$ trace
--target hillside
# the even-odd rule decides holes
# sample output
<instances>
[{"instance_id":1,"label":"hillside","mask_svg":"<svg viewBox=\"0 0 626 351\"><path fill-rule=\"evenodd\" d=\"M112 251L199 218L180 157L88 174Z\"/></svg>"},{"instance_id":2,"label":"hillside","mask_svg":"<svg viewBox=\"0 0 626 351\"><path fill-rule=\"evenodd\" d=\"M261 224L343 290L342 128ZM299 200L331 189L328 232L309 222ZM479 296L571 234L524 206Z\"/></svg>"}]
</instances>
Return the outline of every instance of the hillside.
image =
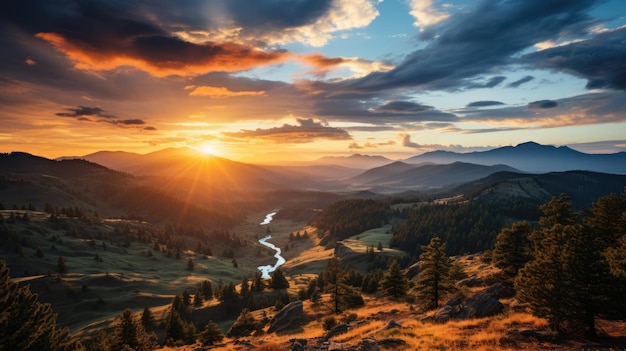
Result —
<instances>
[{"instance_id":1,"label":"hillside","mask_svg":"<svg viewBox=\"0 0 626 351\"><path fill-rule=\"evenodd\" d=\"M457 183L464 183L488 176L493 173L505 171L516 172L520 172L512 167L502 165L486 166L460 162L456 162L442 165L436 164L431 164L413 165L401 162L396 162L391 164L369 170L355 177L346 180L346 182L356 185L380 188L385 187L389 189L395 189L396 192L404 189L419 188L425 189L442 187Z\"/></svg>"},{"instance_id":2,"label":"hillside","mask_svg":"<svg viewBox=\"0 0 626 351\"><path fill-rule=\"evenodd\" d=\"M617 174L626 174L626 152L610 154L588 154L579 152L565 146L557 147L549 145L542 145L532 142L528 142L513 146L508 146L480 152L459 153L447 151L434 151L411 157L403 162L412 163L421 163L425 162L442 163L463 162L487 165L505 164L523 171L533 173L539 173L574 170L585 170L597 172Z\"/></svg>"}]
</instances>

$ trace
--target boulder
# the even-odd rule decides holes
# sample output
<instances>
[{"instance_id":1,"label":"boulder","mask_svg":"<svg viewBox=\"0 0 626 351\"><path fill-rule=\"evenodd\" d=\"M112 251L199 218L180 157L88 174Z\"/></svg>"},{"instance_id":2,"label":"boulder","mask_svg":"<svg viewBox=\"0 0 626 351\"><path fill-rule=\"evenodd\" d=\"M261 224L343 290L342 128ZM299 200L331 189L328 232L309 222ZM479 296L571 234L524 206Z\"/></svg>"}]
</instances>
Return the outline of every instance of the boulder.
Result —
<instances>
[{"instance_id":1,"label":"boulder","mask_svg":"<svg viewBox=\"0 0 626 351\"><path fill-rule=\"evenodd\" d=\"M456 283L458 286L477 287L483 285L484 285L484 280L480 278L476 277L470 277L461 280Z\"/></svg>"},{"instance_id":2,"label":"boulder","mask_svg":"<svg viewBox=\"0 0 626 351\"><path fill-rule=\"evenodd\" d=\"M433 321L437 323L443 323L458 317L463 311L462 305L445 305L438 309L433 317Z\"/></svg>"},{"instance_id":3,"label":"boulder","mask_svg":"<svg viewBox=\"0 0 626 351\"><path fill-rule=\"evenodd\" d=\"M378 351L381 349L379 349L377 341L373 339L363 339L357 346L357 351Z\"/></svg>"},{"instance_id":4,"label":"boulder","mask_svg":"<svg viewBox=\"0 0 626 351\"><path fill-rule=\"evenodd\" d=\"M497 299L491 296L481 293L476 294L466 302L464 313L463 312L462 317L467 318L479 318L492 316L500 313L504 310L504 305Z\"/></svg>"},{"instance_id":5,"label":"boulder","mask_svg":"<svg viewBox=\"0 0 626 351\"><path fill-rule=\"evenodd\" d=\"M288 304L279 311L271 320L269 324L268 333L274 332L279 333L297 328L299 327L304 320L304 316L303 305L302 301L295 301Z\"/></svg>"},{"instance_id":6,"label":"boulder","mask_svg":"<svg viewBox=\"0 0 626 351\"><path fill-rule=\"evenodd\" d=\"M497 299L504 298L509 298L515 296L515 291L513 283L509 282L497 282L488 287L484 292L485 294L493 297Z\"/></svg>"},{"instance_id":7,"label":"boulder","mask_svg":"<svg viewBox=\"0 0 626 351\"><path fill-rule=\"evenodd\" d=\"M326 341L334 336L344 333L348 332L348 324L343 323L335 326L329 330L327 332L323 339L325 341Z\"/></svg>"},{"instance_id":8,"label":"boulder","mask_svg":"<svg viewBox=\"0 0 626 351\"><path fill-rule=\"evenodd\" d=\"M384 328L383 328L384 330L396 328L401 328L402 326L394 320L392 320L394 319L390 320Z\"/></svg>"},{"instance_id":9,"label":"boulder","mask_svg":"<svg viewBox=\"0 0 626 351\"><path fill-rule=\"evenodd\" d=\"M398 349L398 348L406 346L407 344L404 340L396 338L385 338L387 339L378 340L377 342L378 346L379 346L385 349Z\"/></svg>"}]
</instances>

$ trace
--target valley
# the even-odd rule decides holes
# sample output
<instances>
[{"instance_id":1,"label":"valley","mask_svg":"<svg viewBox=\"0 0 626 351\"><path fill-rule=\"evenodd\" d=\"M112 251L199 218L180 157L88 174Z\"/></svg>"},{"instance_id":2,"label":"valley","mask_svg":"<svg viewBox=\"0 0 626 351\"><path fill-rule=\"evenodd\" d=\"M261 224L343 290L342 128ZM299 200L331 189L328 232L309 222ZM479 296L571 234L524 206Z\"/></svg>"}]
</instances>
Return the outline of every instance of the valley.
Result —
<instances>
[{"instance_id":1,"label":"valley","mask_svg":"<svg viewBox=\"0 0 626 351\"><path fill-rule=\"evenodd\" d=\"M463 162L415 164L360 156L342 164L365 169L338 166L336 157L323 159L326 163L292 166L255 166L199 154L191 150L165 150L155 155L121 155L117 153L100 153L77 159L50 160L23 153L0 154L0 250L13 282L37 294L40 302L49 304L58 316L58 327L68 327L72 336L94 351L106 346L105 338L113 338L122 312L129 308L137 320L147 318L142 327L154 349L185 351L201 347L219 350L296 350L294 340L305 340L302 350L362 349L373 342L380 349L447 348L497 350L526 349L576 349L589 346L607 350L616 345L624 345L623 317L599 311L596 324L605 341L570 339L570 326L562 330L556 329L548 316L536 316L530 306L517 301L508 267L499 263L498 244L503 232L517 223L526 222L536 231L545 231L546 204L559 200L580 218L577 225L592 228L591 214L603 210L612 222L599 231L610 245L602 255L615 255L618 274L605 277L613 286L620 287L621 229L624 221L626 174L554 167L554 172L534 173L502 164L472 164ZM445 242L441 252L456 273L451 289L433 306L424 302L420 283L424 251L436 238ZM497 312L471 318L451 316L435 322L448 304L459 311L470 310L473 299L485 295L500 306ZM285 333L268 332L282 308L293 309L295 303L302 303L302 311ZM226 338L211 342L201 341L203 328L214 321ZM501 295L490 295L497 283L510 287ZM402 286L396 296L386 284L394 280ZM343 328L336 336L327 336L333 322ZM180 320L179 335L170 328L175 318ZM253 323L240 330L245 312ZM589 212L601 200L611 204ZM523 155L535 144L518 146ZM465 330L481 330L478 337ZM543 162L539 153L534 164Z\"/></svg>"}]
</instances>

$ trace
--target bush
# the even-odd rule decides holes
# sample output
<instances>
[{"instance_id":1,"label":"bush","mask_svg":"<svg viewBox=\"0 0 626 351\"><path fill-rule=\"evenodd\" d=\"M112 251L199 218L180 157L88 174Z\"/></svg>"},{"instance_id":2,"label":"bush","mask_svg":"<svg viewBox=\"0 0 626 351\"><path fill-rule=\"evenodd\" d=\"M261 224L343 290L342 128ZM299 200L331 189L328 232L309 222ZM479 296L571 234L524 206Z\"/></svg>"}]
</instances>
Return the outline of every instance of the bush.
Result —
<instances>
[{"instance_id":1,"label":"bush","mask_svg":"<svg viewBox=\"0 0 626 351\"><path fill-rule=\"evenodd\" d=\"M333 316L327 316L323 321L323 325L322 325L324 330L327 331L331 329L335 326L337 325L337 321L335 317Z\"/></svg>"}]
</instances>

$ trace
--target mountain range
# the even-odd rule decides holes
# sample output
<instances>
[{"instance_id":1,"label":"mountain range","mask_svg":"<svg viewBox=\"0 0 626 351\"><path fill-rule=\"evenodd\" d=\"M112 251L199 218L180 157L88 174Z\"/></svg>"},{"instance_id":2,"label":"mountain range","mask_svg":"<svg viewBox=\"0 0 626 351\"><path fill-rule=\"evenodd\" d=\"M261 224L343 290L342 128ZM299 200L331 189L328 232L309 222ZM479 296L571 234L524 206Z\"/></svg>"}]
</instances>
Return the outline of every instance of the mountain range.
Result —
<instances>
[{"instance_id":1,"label":"mountain range","mask_svg":"<svg viewBox=\"0 0 626 351\"><path fill-rule=\"evenodd\" d=\"M421 163L425 162L440 163L464 162L485 165L491 165L504 164L529 173L542 173L555 171L584 170L606 173L621 174L626 174L626 152L610 154L589 154L576 151L566 146L557 147L549 145L543 145L533 142L527 142L514 146L507 146L480 152L459 153L441 150L429 152L406 159L405 163Z\"/></svg>"}]
</instances>

